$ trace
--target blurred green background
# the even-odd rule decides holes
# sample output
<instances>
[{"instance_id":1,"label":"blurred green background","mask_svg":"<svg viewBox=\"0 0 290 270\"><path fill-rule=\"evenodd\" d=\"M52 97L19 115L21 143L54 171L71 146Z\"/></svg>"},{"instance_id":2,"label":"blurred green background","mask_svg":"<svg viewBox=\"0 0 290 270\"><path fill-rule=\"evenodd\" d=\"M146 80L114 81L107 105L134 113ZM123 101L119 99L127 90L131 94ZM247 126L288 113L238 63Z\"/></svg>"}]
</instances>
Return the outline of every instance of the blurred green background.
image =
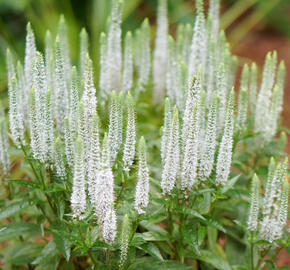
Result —
<instances>
[{"instance_id":1,"label":"blurred green background","mask_svg":"<svg viewBox=\"0 0 290 270\"><path fill-rule=\"evenodd\" d=\"M64 14L67 22L72 61L75 65L78 60L79 43L78 38L80 29L85 26L89 33L91 46L90 49L92 57L97 64L98 62L98 45L99 33L105 30L106 19L110 11L111 0L0 0L0 98L7 98L7 88L5 62L5 56L6 48L10 47L13 52L22 60L24 56L25 45L26 23L31 22L36 35L37 45L39 50L43 49L44 36L47 29L55 34L60 14ZM241 43L251 30L258 26L258 31L273 31L284 37L290 37L290 0L221 0L221 26L226 30L233 48ZM158 0L124 0L123 31L132 30L137 28L145 17L148 17L152 26L154 33L156 11ZM188 22L193 24L194 20L194 0L168 0L170 31L174 35L177 23L180 22ZM205 0L205 8L207 9L209 1Z\"/></svg>"}]
</instances>

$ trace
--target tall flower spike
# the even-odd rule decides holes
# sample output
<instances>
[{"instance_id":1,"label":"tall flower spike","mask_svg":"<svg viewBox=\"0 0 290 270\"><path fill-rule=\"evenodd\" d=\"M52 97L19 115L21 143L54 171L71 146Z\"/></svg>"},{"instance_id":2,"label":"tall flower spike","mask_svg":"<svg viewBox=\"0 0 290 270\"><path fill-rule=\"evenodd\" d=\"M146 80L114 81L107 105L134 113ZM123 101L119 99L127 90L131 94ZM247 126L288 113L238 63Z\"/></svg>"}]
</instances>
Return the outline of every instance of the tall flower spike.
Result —
<instances>
[{"instance_id":1,"label":"tall flower spike","mask_svg":"<svg viewBox=\"0 0 290 270\"><path fill-rule=\"evenodd\" d=\"M246 119L247 121L248 107L248 92L245 88L241 88L239 92L238 108L237 115L237 119L236 124L237 128L241 130L242 129L245 127Z\"/></svg>"},{"instance_id":2,"label":"tall flower spike","mask_svg":"<svg viewBox=\"0 0 290 270\"><path fill-rule=\"evenodd\" d=\"M285 178L282 186L282 190L280 206L278 220L280 224L281 229L280 230L280 235L279 239L282 235L282 231L287 221L288 209L289 184L287 178Z\"/></svg>"},{"instance_id":3,"label":"tall flower spike","mask_svg":"<svg viewBox=\"0 0 290 270\"><path fill-rule=\"evenodd\" d=\"M265 137L267 137L269 139L273 138L275 135L277 131L277 127L279 118L280 116L279 112L280 108L280 92L278 87L277 84L276 84L273 89L271 104L269 110L270 111L269 116L270 119L267 129L265 129Z\"/></svg>"},{"instance_id":4,"label":"tall flower spike","mask_svg":"<svg viewBox=\"0 0 290 270\"><path fill-rule=\"evenodd\" d=\"M123 269L124 264L126 263L129 245L129 239L131 231L131 224L128 216L127 214L123 217L121 233L120 246L120 251L121 249L120 256L120 261L119 265L120 269Z\"/></svg>"},{"instance_id":5,"label":"tall flower spike","mask_svg":"<svg viewBox=\"0 0 290 270\"><path fill-rule=\"evenodd\" d=\"M275 52L273 54L269 52L266 57L266 60L264 66L262 77L262 81L259 93L258 94L257 102L256 106L255 119L254 128L255 132L264 132L267 127L268 129L270 100L272 92L271 92L274 82L276 66L277 56ZM262 135L266 141L268 138Z\"/></svg>"},{"instance_id":6,"label":"tall flower spike","mask_svg":"<svg viewBox=\"0 0 290 270\"><path fill-rule=\"evenodd\" d=\"M35 95L36 109L36 117L40 139L40 159L42 162L45 160L46 148L47 148L45 136L46 138L46 135L44 130L44 126L45 120L44 122L45 112L45 106L46 102L45 101L47 88L46 75L44 63L44 60L42 54L36 51L36 55L33 63L32 70L32 74L33 86Z\"/></svg>"},{"instance_id":7,"label":"tall flower spike","mask_svg":"<svg viewBox=\"0 0 290 270\"><path fill-rule=\"evenodd\" d=\"M67 116L64 120L64 137L65 149L66 159L69 166L69 167L73 167L74 159L74 141L73 134L72 134L70 126L68 117Z\"/></svg>"},{"instance_id":8,"label":"tall flower spike","mask_svg":"<svg viewBox=\"0 0 290 270\"><path fill-rule=\"evenodd\" d=\"M94 202L95 196L94 196L96 184L97 184L97 178L98 172L101 166L101 153L100 155L101 150L99 138L99 118L96 110L94 114L93 114L90 143L89 159L88 182L88 193L89 193L92 204L96 203Z\"/></svg>"},{"instance_id":9,"label":"tall flower spike","mask_svg":"<svg viewBox=\"0 0 290 270\"><path fill-rule=\"evenodd\" d=\"M106 72L108 76L108 82L107 80L108 88L109 93L114 90L119 92L121 88L121 73L122 63L121 40L121 25L123 5L123 0L112 0L111 18L108 35L107 46L107 56L106 63L107 67Z\"/></svg>"},{"instance_id":10,"label":"tall flower spike","mask_svg":"<svg viewBox=\"0 0 290 270\"><path fill-rule=\"evenodd\" d=\"M272 242L280 238L282 233L283 226L280 221L281 215L285 215L281 213L281 207L284 202L281 201L282 184L287 172L288 158L286 158L284 162L276 166L274 173L272 173L273 167L269 173L271 173L272 179L267 182L266 190L264 198L263 219L261 223L260 234L260 238L268 241ZM283 201L284 199L282 195Z\"/></svg>"},{"instance_id":11,"label":"tall flower spike","mask_svg":"<svg viewBox=\"0 0 290 270\"><path fill-rule=\"evenodd\" d=\"M182 61L188 66L189 59L190 53L190 49L192 37L192 27L190 24L182 25L184 24L180 24L178 25L177 34L177 54L182 57Z\"/></svg>"},{"instance_id":12,"label":"tall flower spike","mask_svg":"<svg viewBox=\"0 0 290 270\"><path fill-rule=\"evenodd\" d=\"M101 168L108 167L110 166L110 149L109 140L107 134L108 133L105 133L103 138L102 145L101 162Z\"/></svg>"},{"instance_id":13,"label":"tall flower spike","mask_svg":"<svg viewBox=\"0 0 290 270\"><path fill-rule=\"evenodd\" d=\"M53 43L50 31L46 31L45 40L45 66L46 74L47 84L50 89L53 89L53 74L54 70L53 63L54 54L53 49Z\"/></svg>"},{"instance_id":14,"label":"tall flower spike","mask_svg":"<svg viewBox=\"0 0 290 270\"><path fill-rule=\"evenodd\" d=\"M6 120L4 116L4 112L0 112L0 168L2 168L3 172L4 175L8 174L10 166L10 161L8 149L9 148L8 133L7 129ZM2 111L2 105L0 102L0 111Z\"/></svg>"},{"instance_id":15,"label":"tall flower spike","mask_svg":"<svg viewBox=\"0 0 290 270\"><path fill-rule=\"evenodd\" d=\"M71 66L69 52L69 46L67 34L67 29L65 20L63 15L61 15L60 18L58 27L58 31L57 33L59 38L60 44L60 50L64 61L65 71L65 78L68 79L70 74Z\"/></svg>"},{"instance_id":16,"label":"tall flower spike","mask_svg":"<svg viewBox=\"0 0 290 270\"><path fill-rule=\"evenodd\" d=\"M178 96L178 94L176 92L175 93L177 84L176 86L177 80L176 82L177 76L177 71L176 52L175 43L172 37L170 35L168 38L168 49L167 66L166 73L167 71L166 78L166 88L167 96L170 97L171 100L175 100L176 96Z\"/></svg>"},{"instance_id":17,"label":"tall flower spike","mask_svg":"<svg viewBox=\"0 0 290 270\"><path fill-rule=\"evenodd\" d=\"M59 36L56 37L55 46L55 76L54 81L55 79L54 106L54 118L55 116L57 126L60 131L62 131L64 118L67 117L69 104L68 103L68 92L66 80L66 65L63 53L62 43Z\"/></svg>"},{"instance_id":18,"label":"tall flower spike","mask_svg":"<svg viewBox=\"0 0 290 270\"><path fill-rule=\"evenodd\" d=\"M95 110L97 105L96 92L96 91L93 80L93 64L87 53L86 58L84 74L84 88L83 99L85 111L87 119L87 121L90 121Z\"/></svg>"},{"instance_id":19,"label":"tall flower spike","mask_svg":"<svg viewBox=\"0 0 290 270\"><path fill-rule=\"evenodd\" d=\"M87 128L87 118L86 120L84 105L83 100L81 100L79 104L78 111L78 134L81 138L83 140L84 156L85 156L84 159L86 159L86 155L89 148L89 136Z\"/></svg>"},{"instance_id":20,"label":"tall flower spike","mask_svg":"<svg viewBox=\"0 0 290 270\"><path fill-rule=\"evenodd\" d=\"M44 119L44 133L43 131L44 139L43 137L45 148L45 160L52 164L53 160L53 149L54 135L54 131L52 115L51 98L51 92L49 88L46 92L45 100Z\"/></svg>"},{"instance_id":21,"label":"tall flower spike","mask_svg":"<svg viewBox=\"0 0 290 270\"><path fill-rule=\"evenodd\" d=\"M240 88L239 87L240 91L242 89L248 90L249 88L249 78L250 76L249 71L249 67L246 63L243 67L242 74L241 73Z\"/></svg>"},{"instance_id":22,"label":"tall flower spike","mask_svg":"<svg viewBox=\"0 0 290 270\"><path fill-rule=\"evenodd\" d=\"M217 89L217 94L220 100L220 103L218 116L218 127L219 131L220 131L224 123L224 117L226 105L227 89L227 85L226 80L227 80L225 67L224 63L221 63L217 71L216 85Z\"/></svg>"},{"instance_id":23,"label":"tall flower spike","mask_svg":"<svg viewBox=\"0 0 290 270\"><path fill-rule=\"evenodd\" d=\"M120 94L119 96L113 91L111 95L110 109L109 120L109 124L108 137L110 144L110 148L111 160L112 164L114 162L117 155L122 142L122 130L123 126L122 119L123 115L122 108L122 97Z\"/></svg>"},{"instance_id":24,"label":"tall flower spike","mask_svg":"<svg viewBox=\"0 0 290 270\"><path fill-rule=\"evenodd\" d=\"M216 147L217 127L217 118L218 102L218 98L215 92L214 92L211 98L210 105L208 113L208 118L205 136L205 144L204 151L202 152L199 169L199 175L202 180L204 180L209 177L212 171L214 163L214 159Z\"/></svg>"},{"instance_id":25,"label":"tall flower spike","mask_svg":"<svg viewBox=\"0 0 290 270\"><path fill-rule=\"evenodd\" d=\"M209 9L209 13L212 19L212 22L211 35L214 39L216 42L218 37L219 31L219 24L220 0L210 0Z\"/></svg>"},{"instance_id":26,"label":"tall flower spike","mask_svg":"<svg viewBox=\"0 0 290 270\"><path fill-rule=\"evenodd\" d=\"M190 190L192 186L196 183L197 179L198 152L198 145L199 121L198 117L199 117L198 111L198 107L197 101L193 107L190 111L190 116L187 128L188 128L188 134L187 139L185 143L185 150L183 158L181 177L181 190Z\"/></svg>"},{"instance_id":27,"label":"tall flower spike","mask_svg":"<svg viewBox=\"0 0 290 270\"><path fill-rule=\"evenodd\" d=\"M279 118L283 109L283 105L284 89L284 85L286 70L284 61L281 61L278 68L277 79L276 83L278 90L278 103L277 112Z\"/></svg>"},{"instance_id":28,"label":"tall flower spike","mask_svg":"<svg viewBox=\"0 0 290 270\"><path fill-rule=\"evenodd\" d=\"M202 153L204 152L205 145L205 141L206 123L206 101L207 95L206 97L206 92L203 90L200 94L199 104L198 111L198 158L200 161Z\"/></svg>"},{"instance_id":29,"label":"tall flower spike","mask_svg":"<svg viewBox=\"0 0 290 270\"><path fill-rule=\"evenodd\" d=\"M201 86L200 79L196 77L193 77L192 80L191 85L188 90L187 93L185 108L183 117L182 136L182 148L184 153L188 134L188 127L190 122L191 116L191 111L193 107L196 102L199 103L199 101L201 90Z\"/></svg>"},{"instance_id":30,"label":"tall flower spike","mask_svg":"<svg viewBox=\"0 0 290 270\"><path fill-rule=\"evenodd\" d=\"M36 50L35 39L34 35L30 22L27 24L26 31L27 31L26 40L25 56L24 63L24 70L26 82L27 89L26 87L26 93L29 93L31 89L32 85L32 68L33 60L36 54Z\"/></svg>"},{"instance_id":31,"label":"tall flower spike","mask_svg":"<svg viewBox=\"0 0 290 270\"><path fill-rule=\"evenodd\" d=\"M180 160L179 137L179 120L178 111L176 107L175 107L171 122L170 135L168 139L167 151L166 156L165 162L163 167L162 176L161 186L162 188L163 194L170 194L175 184L178 174L180 166Z\"/></svg>"},{"instance_id":32,"label":"tall flower spike","mask_svg":"<svg viewBox=\"0 0 290 270\"><path fill-rule=\"evenodd\" d=\"M150 56L150 28L149 23L147 17L143 22L141 26L139 38L141 40L139 41L140 49L139 47L140 53L140 62L139 75L138 84L141 90L143 90L148 81L150 73L150 65L151 61Z\"/></svg>"},{"instance_id":33,"label":"tall flower spike","mask_svg":"<svg viewBox=\"0 0 290 270\"><path fill-rule=\"evenodd\" d=\"M86 59L88 52L89 43L88 38L89 40L88 35L85 29L86 28L82 28L81 32L80 33L80 75L83 76L84 76L85 68L87 59L86 61Z\"/></svg>"},{"instance_id":34,"label":"tall flower spike","mask_svg":"<svg viewBox=\"0 0 290 270\"><path fill-rule=\"evenodd\" d=\"M267 180L266 187L264 195L263 211L262 212L264 216L268 211L268 205L266 203L266 198L268 198L270 197L271 189L271 184L274 177L275 172L276 168L276 163L274 158L272 157L271 157L269 166L268 167L268 175Z\"/></svg>"},{"instance_id":35,"label":"tall flower spike","mask_svg":"<svg viewBox=\"0 0 290 270\"><path fill-rule=\"evenodd\" d=\"M12 79L14 77L16 77L16 74L14 62L14 58L12 54L11 53L10 49L8 48L6 52L6 59L7 73L8 77L7 75L8 83L8 88L11 87Z\"/></svg>"},{"instance_id":36,"label":"tall flower spike","mask_svg":"<svg viewBox=\"0 0 290 270\"><path fill-rule=\"evenodd\" d=\"M86 208L86 202L85 181L85 173L84 154L83 141L79 135L76 140L74 150L75 148L74 157L75 162L74 165L73 182L71 198L71 205L73 216L74 218L78 218L81 219L81 215L85 212Z\"/></svg>"},{"instance_id":37,"label":"tall flower spike","mask_svg":"<svg viewBox=\"0 0 290 270\"><path fill-rule=\"evenodd\" d=\"M138 153L138 179L136 187L135 196L135 202L134 207L137 211L139 215L140 214L145 213L145 209L147 208L149 201L149 169L147 164L146 151L146 144L143 136L142 136L139 142Z\"/></svg>"},{"instance_id":38,"label":"tall flower spike","mask_svg":"<svg viewBox=\"0 0 290 270\"><path fill-rule=\"evenodd\" d=\"M168 142L170 135L171 126L172 112L170 100L171 99L167 98L165 99L164 114L164 121L162 129L161 149L161 155L162 163L164 166L167 153Z\"/></svg>"},{"instance_id":39,"label":"tall flower spike","mask_svg":"<svg viewBox=\"0 0 290 270\"><path fill-rule=\"evenodd\" d=\"M78 111L79 101L79 82L77 70L75 66L73 66L71 70L71 74L70 93L70 97L69 116L69 122L70 130L73 134L75 138L75 136L77 132Z\"/></svg>"},{"instance_id":40,"label":"tall flower spike","mask_svg":"<svg viewBox=\"0 0 290 270\"><path fill-rule=\"evenodd\" d=\"M105 223L106 216L110 211L114 202L114 177L111 168L112 167L104 166L99 171L97 175L96 184L94 190L94 198L93 202L95 207L95 213L98 219L98 223L101 225L104 221ZM104 165L106 164L101 164Z\"/></svg>"},{"instance_id":41,"label":"tall flower spike","mask_svg":"<svg viewBox=\"0 0 290 270\"><path fill-rule=\"evenodd\" d=\"M251 193L251 200L249 213L248 224L248 230L253 231L257 231L258 222L259 206L259 193L260 181L256 174L255 174L252 180Z\"/></svg>"},{"instance_id":42,"label":"tall flower spike","mask_svg":"<svg viewBox=\"0 0 290 270\"><path fill-rule=\"evenodd\" d=\"M225 118L225 125L224 132L220 146L217 160L216 173L216 179L217 185L225 185L229 176L232 157L233 137L234 115L234 107L235 93L233 88L228 98L226 113Z\"/></svg>"},{"instance_id":43,"label":"tall flower spike","mask_svg":"<svg viewBox=\"0 0 290 270\"><path fill-rule=\"evenodd\" d=\"M34 159L40 159L41 155L41 141L40 143L41 137L39 133L39 129L37 119L36 103L34 89L32 88L30 92L29 112L30 128L30 144Z\"/></svg>"},{"instance_id":44,"label":"tall flower spike","mask_svg":"<svg viewBox=\"0 0 290 270\"><path fill-rule=\"evenodd\" d=\"M102 98L106 98L108 93L109 93L108 85L108 81L107 62L107 39L106 34L102 32L100 35L100 67L99 82L99 86Z\"/></svg>"},{"instance_id":45,"label":"tall flower spike","mask_svg":"<svg viewBox=\"0 0 290 270\"><path fill-rule=\"evenodd\" d=\"M157 23L157 28L156 33L153 66L153 74L154 92L154 96L156 102L163 96L163 92L165 88L166 78L166 70L167 48L168 25L167 12L167 0L158 0Z\"/></svg>"},{"instance_id":46,"label":"tall flower spike","mask_svg":"<svg viewBox=\"0 0 290 270\"><path fill-rule=\"evenodd\" d=\"M125 42L124 54L123 67L122 86L122 90L125 92L130 91L132 87L133 83L133 43L132 34L130 31L126 33Z\"/></svg>"},{"instance_id":47,"label":"tall flower spike","mask_svg":"<svg viewBox=\"0 0 290 270\"><path fill-rule=\"evenodd\" d=\"M135 154L136 134L135 113L135 109L134 100L129 92L127 96L126 104L127 110L127 123L126 136L123 153L123 157L124 169L125 171L129 171L131 166L132 166Z\"/></svg>"},{"instance_id":48,"label":"tall flower spike","mask_svg":"<svg viewBox=\"0 0 290 270\"><path fill-rule=\"evenodd\" d=\"M117 223L115 210L112 206L107 212L104 219L102 230L102 235L105 243L109 244L113 244L117 233Z\"/></svg>"},{"instance_id":49,"label":"tall flower spike","mask_svg":"<svg viewBox=\"0 0 290 270\"><path fill-rule=\"evenodd\" d=\"M9 106L9 125L13 141L19 148L20 144L25 144L24 135L24 131L23 120L22 115L20 109L21 109L21 105L19 102L19 89L17 84L17 80L14 76L8 84Z\"/></svg>"},{"instance_id":50,"label":"tall flower spike","mask_svg":"<svg viewBox=\"0 0 290 270\"><path fill-rule=\"evenodd\" d=\"M205 22L203 3L203 0L198 0L196 3L197 14L193 32L193 35L191 47L191 51L189 63L189 70L188 77L190 81L192 77L192 76L196 74L201 65L203 69L205 68L206 54L206 43Z\"/></svg>"},{"instance_id":51,"label":"tall flower spike","mask_svg":"<svg viewBox=\"0 0 290 270\"><path fill-rule=\"evenodd\" d=\"M251 114L254 114L255 112L256 103L257 95L257 67L256 63L252 63L251 68L250 74L249 91L249 106Z\"/></svg>"},{"instance_id":52,"label":"tall flower spike","mask_svg":"<svg viewBox=\"0 0 290 270\"><path fill-rule=\"evenodd\" d=\"M21 115L24 127L28 127L29 126L28 119L28 108L29 96L26 91L26 84L25 79L23 66L21 65L20 61L17 61L16 72L17 79L18 93L19 93L17 99L18 99L19 109L19 114Z\"/></svg>"},{"instance_id":53,"label":"tall flower spike","mask_svg":"<svg viewBox=\"0 0 290 270\"><path fill-rule=\"evenodd\" d=\"M54 163L56 171L56 175L60 177L65 177L66 175L66 173L64 161L64 151L62 142L60 138L58 137L57 137L54 142Z\"/></svg>"}]
</instances>

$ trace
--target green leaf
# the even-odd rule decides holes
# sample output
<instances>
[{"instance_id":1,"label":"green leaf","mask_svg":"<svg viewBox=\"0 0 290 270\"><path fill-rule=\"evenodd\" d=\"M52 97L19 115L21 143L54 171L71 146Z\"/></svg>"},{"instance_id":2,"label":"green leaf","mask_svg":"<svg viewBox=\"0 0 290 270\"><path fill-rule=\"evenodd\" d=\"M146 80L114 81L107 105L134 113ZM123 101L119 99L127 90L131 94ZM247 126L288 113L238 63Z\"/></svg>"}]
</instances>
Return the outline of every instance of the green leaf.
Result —
<instances>
[{"instance_id":1,"label":"green leaf","mask_svg":"<svg viewBox=\"0 0 290 270\"><path fill-rule=\"evenodd\" d=\"M269 260L265 260L265 262L269 270L271 270L276 269L276 268L273 262Z\"/></svg>"},{"instance_id":2,"label":"green leaf","mask_svg":"<svg viewBox=\"0 0 290 270\"><path fill-rule=\"evenodd\" d=\"M205 193L204 192L203 197L204 199L202 203L200 203L199 208L199 209L202 214L207 213L209 212L211 204L211 193L209 192Z\"/></svg>"},{"instance_id":3,"label":"green leaf","mask_svg":"<svg viewBox=\"0 0 290 270\"><path fill-rule=\"evenodd\" d=\"M38 265L35 269L36 270L49 270L64 269L62 268L58 268L59 260L60 260L59 257L55 256L53 257L52 257L48 260L46 260ZM73 264L72 267L66 269L66 270L71 269L69 270L74 270Z\"/></svg>"},{"instance_id":4,"label":"green leaf","mask_svg":"<svg viewBox=\"0 0 290 270\"><path fill-rule=\"evenodd\" d=\"M38 264L49 261L52 257L56 255L58 251L54 242L52 241L50 241L42 250L40 255L36 258L33 260L32 264Z\"/></svg>"},{"instance_id":5,"label":"green leaf","mask_svg":"<svg viewBox=\"0 0 290 270\"><path fill-rule=\"evenodd\" d=\"M70 261L69 262L63 261L61 265L59 266L59 270L75 270L74 263Z\"/></svg>"},{"instance_id":6,"label":"green leaf","mask_svg":"<svg viewBox=\"0 0 290 270\"><path fill-rule=\"evenodd\" d=\"M214 251L217 239L217 230L215 228L208 226L210 227L207 227L208 234L208 238L209 246L212 252L213 251Z\"/></svg>"},{"instance_id":7,"label":"green leaf","mask_svg":"<svg viewBox=\"0 0 290 270\"><path fill-rule=\"evenodd\" d=\"M137 233L136 232L130 244L132 246L140 246L146 242L142 236L141 234Z\"/></svg>"},{"instance_id":8,"label":"green leaf","mask_svg":"<svg viewBox=\"0 0 290 270\"><path fill-rule=\"evenodd\" d=\"M192 227L192 225L189 225L185 227L182 227L182 235L184 240L190 247L192 251L196 254L200 254L200 251L198 243L197 227L196 226Z\"/></svg>"},{"instance_id":9,"label":"green leaf","mask_svg":"<svg viewBox=\"0 0 290 270\"><path fill-rule=\"evenodd\" d=\"M25 243L21 243L18 247L17 245L10 254L10 256L8 256L7 261L9 263L17 265L24 265L32 262L35 257L40 253L42 245L34 243L30 243L24 242Z\"/></svg>"},{"instance_id":10,"label":"green leaf","mask_svg":"<svg viewBox=\"0 0 290 270\"><path fill-rule=\"evenodd\" d=\"M203 216L207 219L205 221L201 220L201 221L207 225L215 228L225 233L226 233L226 229L216 220L210 216Z\"/></svg>"},{"instance_id":11,"label":"green leaf","mask_svg":"<svg viewBox=\"0 0 290 270\"><path fill-rule=\"evenodd\" d=\"M8 205L7 204L4 208L0 209L0 219L4 219L22 210L23 209L27 208L27 207L35 205L37 202L37 200L23 200L19 201L13 202Z\"/></svg>"},{"instance_id":12,"label":"green leaf","mask_svg":"<svg viewBox=\"0 0 290 270\"><path fill-rule=\"evenodd\" d=\"M146 241L165 241L169 239L170 235L167 233L162 233L155 231L147 231L149 232L142 233L140 236Z\"/></svg>"},{"instance_id":13,"label":"green leaf","mask_svg":"<svg viewBox=\"0 0 290 270\"><path fill-rule=\"evenodd\" d=\"M144 258L137 259L129 266L128 270L187 270L192 269L192 266L187 266L175 261L158 261L157 259L150 257L142 257Z\"/></svg>"},{"instance_id":14,"label":"green leaf","mask_svg":"<svg viewBox=\"0 0 290 270\"><path fill-rule=\"evenodd\" d=\"M231 270L229 263L220 256L208 250L201 250L201 255L194 255L193 258L195 258L207 263L211 264L214 267L219 270Z\"/></svg>"},{"instance_id":15,"label":"green leaf","mask_svg":"<svg viewBox=\"0 0 290 270\"><path fill-rule=\"evenodd\" d=\"M222 195L223 194L227 192L228 190L232 189L235 184L240 176L241 175L238 175L234 177L228 181L226 183L221 190Z\"/></svg>"},{"instance_id":16,"label":"green leaf","mask_svg":"<svg viewBox=\"0 0 290 270\"><path fill-rule=\"evenodd\" d=\"M64 224L56 224L52 230L53 238L54 236L54 241L58 250L60 251L67 261L69 261L71 250L72 243L63 236L64 235L68 233L68 232Z\"/></svg>"},{"instance_id":17,"label":"green leaf","mask_svg":"<svg viewBox=\"0 0 290 270\"><path fill-rule=\"evenodd\" d=\"M207 227L205 226L200 225L202 224L198 224L198 242L199 246L201 246L205 238L207 231Z\"/></svg>"},{"instance_id":18,"label":"green leaf","mask_svg":"<svg viewBox=\"0 0 290 270\"><path fill-rule=\"evenodd\" d=\"M163 258L159 250L156 245L152 244L154 243L148 242L150 243L143 244L142 246L138 247L140 249L144 251L148 254L162 261L163 261Z\"/></svg>"},{"instance_id":19,"label":"green leaf","mask_svg":"<svg viewBox=\"0 0 290 270\"><path fill-rule=\"evenodd\" d=\"M178 256L183 264L184 262L184 250L183 246L178 244L177 246L177 250Z\"/></svg>"},{"instance_id":20,"label":"green leaf","mask_svg":"<svg viewBox=\"0 0 290 270\"><path fill-rule=\"evenodd\" d=\"M38 188L41 186L38 183L33 181L21 179L9 179L8 181L13 184L15 184L27 187L34 189Z\"/></svg>"},{"instance_id":21,"label":"green leaf","mask_svg":"<svg viewBox=\"0 0 290 270\"><path fill-rule=\"evenodd\" d=\"M18 222L14 223L10 223L6 225L0 226L0 242L6 240L20 236L20 235L24 236L25 234L39 232L39 226L35 224L23 222Z\"/></svg>"}]
</instances>

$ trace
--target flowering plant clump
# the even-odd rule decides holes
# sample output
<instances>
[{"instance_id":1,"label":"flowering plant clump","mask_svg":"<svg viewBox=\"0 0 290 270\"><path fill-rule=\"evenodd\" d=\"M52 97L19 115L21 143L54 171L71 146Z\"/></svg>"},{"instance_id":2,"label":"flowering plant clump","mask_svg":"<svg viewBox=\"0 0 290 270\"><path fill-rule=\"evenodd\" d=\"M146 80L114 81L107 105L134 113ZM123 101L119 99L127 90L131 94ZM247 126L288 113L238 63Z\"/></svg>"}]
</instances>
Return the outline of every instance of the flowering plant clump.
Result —
<instances>
[{"instance_id":1,"label":"flowering plant clump","mask_svg":"<svg viewBox=\"0 0 290 270\"><path fill-rule=\"evenodd\" d=\"M283 150L286 144L286 136L279 124L283 103L285 68L283 61L277 64L277 52L267 54L261 77L256 63L244 64L238 90L234 88L238 59L232 54L224 32L219 30L219 1L211 0L208 12L204 11L203 0L196 0L196 19L193 26L178 24L176 38L168 35L167 0L159 0L157 26L153 52L151 48L151 30L147 18L134 33L125 33L123 43L121 26L123 1L113 0L107 33L100 34L100 65L98 85L94 80L93 62L89 53L89 37L85 29L81 30L79 63L77 67L71 64L65 19L61 16L55 36L47 30L44 53L38 51L32 26L28 22L24 65L8 48L7 57L9 107L8 127L4 107L0 105L0 168L1 180L0 239L3 243L0 254L3 269L247 269L276 269L274 263L279 252L290 244L289 235L285 229L288 211L288 184L287 176L288 160Z\"/></svg>"}]
</instances>

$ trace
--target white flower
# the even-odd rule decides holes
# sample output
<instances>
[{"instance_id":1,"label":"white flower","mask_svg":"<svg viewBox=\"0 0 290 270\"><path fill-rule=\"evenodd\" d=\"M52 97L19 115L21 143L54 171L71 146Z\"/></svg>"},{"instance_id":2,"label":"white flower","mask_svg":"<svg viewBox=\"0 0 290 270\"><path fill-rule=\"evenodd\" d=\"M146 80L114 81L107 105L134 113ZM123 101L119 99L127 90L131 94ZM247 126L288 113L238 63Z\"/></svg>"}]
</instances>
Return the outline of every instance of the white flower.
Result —
<instances>
[{"instance_id":1,"label":"white flower","mask_svg":"<svg viewBox=\"0 0 290 270\"><path fill-rule=\"evenodd\" d=\"M231 161L232 157L233 137L234 114L234 100L235 94L233 88L228 98L226 114L225 119L225 125L224 132L221 143L220 144L216 168L216 179L217 185L224 185L227 181L230 171Z\"/></svg>"},{"instance_id":2,"label":"white flower","mask_svg":"<svg viewBox=\"0 0 290 270\"><path fill-rule=\"evenodd\" d=\"M115 211L112 206L107 212L105 216L102 228L102 235L105 242L105 243L112 244L113 244L117 233L117 226L116 215Z\"/></svg>"},{"instance_id":3,"label":"white flower","mask_svg":"<svg viewBox=\"0 0 290 270\"><path fill-rule=\"evenodd\" d=\"M74 165L73 182L71 198L71 206L73 214L73 217L81 219L82 218L82 214L85 212L86 208L86 201L85 180L85 171L84 156L84 152L83 141L80 136L76 139L74 150L75 148L75 155L74 159L75 161Z\"/></svg>"},{"instance_id":4,"label":"white flower","mask_svg":"<svg viewBox=\"0 0 290 270\"><path fill-rule=\"evenodd\" d=\"M256 231L257 229L258 223L259 205L259 193L260 181L256 174L255 174L252 180L251 195L251 199L249 215L248 222L248 230L252 231Z\"/></svg>"},{"instance_id":5,"label":"white flower","mask_svg":"<svg viewBox=\"0 0 290 270\"><path fill-rule=\"evenodd\" d=\"M149 201L149 169L147 164L146 155L146 146L144 138L142 136L139 142L138 155L138 177L135 194L135 202L134 206L135 208L138 212L140 214L144 213L146 208L147 208Z\"/></svg>"},{"instance_id":6,"label":"white flower","mask_svg":"<svg viewBox=\"0 0 290 270\"><path fill-rule=\"evenodd\" d=\"M123 157L124 169L125 171L129 171L134 159L135 153L136 133L135 120L135 116L134 101L130 93L128 93L126 104L127 110L127 123L126 136L123 153Z\"/></svg>"},{"instance_id":7,"label":"white flower","mask_svg":"<svg viewBox=\"0 0 290 270\"><path fill-rule=\"evenodd\" d=\"M180 160L179 137L179 120L178 111L176 107L175 107L171 122L170 134L167 143L167 149L165 161L163 166L161 186L162 188L163 194L170 194L174 186L179 172L180 164Z\"/></svg>"},{"instance_id":8,"label":"white flower","mask_svg":"<svg viewBox=\"0 0 290 270\"><path fill-rule=\"evenodd\" d=\"M126 33L125 42L124 54L123 67L122 86L122 90L125 92L130 91L132 87L133 83L133 45L132 34L130 31Z\"/></svg>"},{"instance_id":9,"label":"white flower","mask_svg":"<svg viewBox=\"0 0 290 270\"><path fill-rule=\"evenodd\" d=\"M167 48L168 27L167 10L167 0L160 0L158 1L157 24L157 28L156 32L155 45L153 61L153 71L154 93L154 97L157 102L163 95L163 90L165 89L166 77L166 70Z\"/></svg>"}]
</instances>

